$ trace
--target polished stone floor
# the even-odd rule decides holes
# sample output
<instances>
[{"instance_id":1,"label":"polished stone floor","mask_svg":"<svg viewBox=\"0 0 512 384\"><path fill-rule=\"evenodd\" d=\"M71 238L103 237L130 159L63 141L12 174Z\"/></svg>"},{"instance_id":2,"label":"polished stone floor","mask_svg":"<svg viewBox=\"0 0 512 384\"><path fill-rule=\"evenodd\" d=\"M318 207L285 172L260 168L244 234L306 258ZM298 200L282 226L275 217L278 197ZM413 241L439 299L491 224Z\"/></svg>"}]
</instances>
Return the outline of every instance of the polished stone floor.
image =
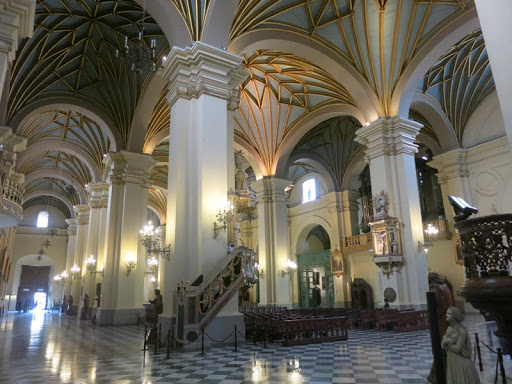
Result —
<instances>
[{"instance_id":1,"label":"polished stone floor","mask_svg":"<svg viewBox=\"0 0 512 384\"><path fill-rule=\"evenodd\" d=\"M232 347L218 348L206 352L204 356L197 352L173 353L167 361L163 350L160 356L142 352L143 326L103 327L94 327L90 321L79 321L76 317L42 312L24 314L8 313L0 320L0 383L221 383L229 384L246 383L424 383L432 362L429 332L423 331L400 334L389 331L385 332L350 330L348 341L289 347L281 347L274 343L265 348L261 345L244 344L239 346L238 352L234 352ZM469 316L465 322L470 332L478 332L482 340L494 349L498 346L496 338L490 334L492 326L484 324L480 315ZM496 356L483 347L484 371L481 375L484 383L494 382Z\"/></svg>"}]
</instances>

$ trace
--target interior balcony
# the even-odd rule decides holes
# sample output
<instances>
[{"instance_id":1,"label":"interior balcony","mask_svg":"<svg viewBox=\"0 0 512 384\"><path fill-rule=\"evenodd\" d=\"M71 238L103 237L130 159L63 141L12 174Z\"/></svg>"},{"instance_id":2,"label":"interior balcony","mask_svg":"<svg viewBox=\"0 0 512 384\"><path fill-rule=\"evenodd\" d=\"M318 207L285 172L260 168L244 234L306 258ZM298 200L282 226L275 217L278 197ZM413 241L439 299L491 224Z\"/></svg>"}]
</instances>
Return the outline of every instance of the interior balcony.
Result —
<instances>
[{"instance_id":1,"label":"interior balcony","mask_svg":"<svg viewBox=\"0 0 512 384\"><path fill-rule=\"evenodd\" d=\"M21 184L9 177L4 177L1 185L0 218L0 228L11 227L19 225L23 217L23 196L24 190Z\"/></svg>"}]
</instances>

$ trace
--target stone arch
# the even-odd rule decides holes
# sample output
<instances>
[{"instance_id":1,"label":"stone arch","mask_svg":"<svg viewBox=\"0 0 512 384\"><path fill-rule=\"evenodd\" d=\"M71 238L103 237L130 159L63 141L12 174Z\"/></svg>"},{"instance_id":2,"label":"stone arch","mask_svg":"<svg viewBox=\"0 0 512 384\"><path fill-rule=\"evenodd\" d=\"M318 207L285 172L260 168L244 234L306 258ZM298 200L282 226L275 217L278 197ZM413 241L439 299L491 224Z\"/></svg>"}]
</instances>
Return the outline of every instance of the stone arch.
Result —
<instances>
[{"instance_id":1,"label":"stone arch","mask_svg":"<svg viewBox=\"0 0 512 384\"><path fill-rule=\"evenodd\" d=\"M416 91L409 107L413 108L419 112L428 120L435 131L441 145L441 151L446 152L459 147L458 141L454 130L450 122L438 102L431 97Z\"/></svg>"},{"instance_id":2,"label":"stone arch","mask_svg":"<svg viewBox=\"0 0 512 384\"><path fill-rule=\"evenodd\" d=\"M333 228L330 223L327 219L319 215L313 214L315 215L308 215L305 217L301 217L300 224L292 231L291 237L292 253L303 253L300 251L305 249L299 246L300 243L305 244L307 239L308 235L313 228L317 226L321 226L328 234L331 245L332 246L336 241L333 242L333 239L337 239L333 232Z\"/></svg>"},{"instance_id":3,"label":"stone arch","mask_svg":"<svg viewBox=\"0 0 512 384\"><path fill-rule=\"evenodd\" d=\"M355 100L363 116L360 120L363 126L367 121L372 122L383 116L384 113L374 92L361 75L350 65L343 62L341 57L334 54L331 50L318 44L314 44L314 46L309 46L305 38L292 32L286 31L259 30L256 30L245 33L229 43L228 50L237 54L251 54L258 50L268 49L291 53L299 57L307 58L312 63L323 69L332 75L335 80L345 87ZM354 116L359 119L357 115Z\"/></svg>"},{"instance_id":4,"label":"stone arch","mask_svg":"<svg viewBox=\"0 0 512 384\"><path fill-rule=\"evenodd\" d=\"M420 49L415 55L413 59L401 76L396 85L390 105L390 112L391 116L400 116L404 118L408 118L410 105L414 96L415 90L421 79L432 65L449 49L455 44L467 35L480 27L476 10L476 7L465 12L456 20L450 23L448 27L443 29L438 35L431 38L429 42Z\"/></svg>"},{"instance_id":5,"label":"stone arch","mask_svg":"<svg viewBox=\"0 0 512 384\"><path fill-rule=\"evenodd\" d=\"M312 167L320 174L327 188L327 193L338 191L338 187L336 181L336 179L331 169L321 158L316 155L312 153L297 153L289 158L288 164L289 166L295 162L299 161Z\"/></svg>"},{"instance_id":6,"label":"stone arch","mask_svg":"<svg viewBox=\"0 0 512 384\"><path fill-rule=\"evenodd\" d=\"M16 131L25 125L31 118L43 113L50 112L56 110L69 110L78 112L96 122L105 132L110 141L110 151L116 151L121 148L122 139L116 129L111 129L111 127L115 127L115 125L111 119L96 107L89 103L80 101L81 105L76 105L76 99L65 97L53 98L48 100L44 100L33 103L21 110L12 121L10 125L14 126Z\"/></svg>"},{"instance_id":7,"label":"stone arch","mask_svg":"<svg viewBox=\"0 0 512 384\"><path fill-rule=\"evenodd\" d=\"M220 47L227 47L232 25L239 1L237 0L212 0L203 31L202 41L213 46Z\"/></svg>"},{"instance_id":8,"label":"stone arch","mask_svg":"<svg viewBox=\"0 0 512 384\"><path fill-rule=\"evenodd\" d=\"M81 204L87 202L87 195L85 189L81 185L77 183L73 183L73 178L71 174L66 171L62 170L52 169L39 169L39 170L31 172L25 175L25 186L29 183L34 180L46 177L56 178L64 181L68 183L77 189L80 199Z\"/></svg>"},{"instance_id":9,"label":"stone arch","mask_svg":"<svg viewBox=\"0 0 512 384\"><path fill-rule=\"evenodd\" d=\"M127 146L129 151L134 152L140 152L148 154L151 154L152 150L159 142L152 147L150 153L148 147L149 143L145 143L145 136L151 120L155 107L159 100L163 90L167 85L167 80L157 75L151 79L149 84L144 90L143 94L140 98L138 103L132 120L130 134ZM153 142L157 136L161 135L162 131L150 140ZM170 120L169 122L169 127L166 131L169 136L170 124Z\"/></svg>"},{"instance_id":10,"label":"stone arch","mask_svg":"<svg viewBox=\"0 0 512 384\"><path fill-rule=\"evenodd\" d=\"M359 176L364 169L368 164L366 158L365 151L362 151L354 157L351 161L346 170L344 178L342 183L341 190L358 190L360 186Z\"/></svg>"},{"instance_id":11,"label":"stone arch","mask_svg":"<svg viewBox=\"0 0 512 384\"><path fill-rule=\"evenodd\" d=\"M38 197L43 196L50 196L60 200L64 203L69 210L69 212L72 218L74 216L74 212L73 205L69 199L65 196L55 191L49 190L37 190L32 192L25 195L24 198L25 202L27 202Z\"/></svg>"},{"instance_id":12,"label":"stone arch","mask_svg":"<svg viewBox=\"0 0 512 384\"><path fill-rule=\"evenodd\" d=\"M93 159L85 150L78 146L67 142L61 142L54 141L50 142L40 142L29 146L26 151L22 152L19 156L17 161L18 167L24 163L27 160L38 154L48 151L58 151L67 153L75 156L85 164L89 170L92 178L91 182L98 182L101 178L100 171L97 167Z\"/></svg>"},{"instance_id":13,"label":"stone arch","mask_svg":"<svg viewBox=\"0 0 512 384\"><path fill-rule=\"evenodd\" d=\"M283 178L286 173L286 167L288 163L288 158L295 147L305 134L322 122L334 117L341 116L352 116L363 124L364 122L364 118L361 112L357 108L344 105L332 105L314 111L310 113L297 123L297 125L283 141L279 147L276 154L276 158L273 171L276 176Z\"/></svg>"}]
</instances>

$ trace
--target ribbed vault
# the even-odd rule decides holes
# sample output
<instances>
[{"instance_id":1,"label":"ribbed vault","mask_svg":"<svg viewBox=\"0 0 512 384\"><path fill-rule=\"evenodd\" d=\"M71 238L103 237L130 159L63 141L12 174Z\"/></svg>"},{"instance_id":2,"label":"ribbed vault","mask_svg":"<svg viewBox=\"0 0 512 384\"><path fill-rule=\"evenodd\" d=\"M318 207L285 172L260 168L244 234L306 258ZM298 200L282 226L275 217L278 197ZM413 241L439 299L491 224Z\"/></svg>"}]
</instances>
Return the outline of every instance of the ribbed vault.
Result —
<instances>
[{"instance_id":1,"label":"ribbed vault","mask_svg":"<svg viewBox=\"0 0 512 384\"><path fill-rule=\"evenodd\" d=\"M461 147L466 124L478 105L494 90L495 86L483 37L481 30L477 30L466 37L445 53L427 73L419 86L423 93L437 101L451 123Z\"/></svg>"},{"instance_id":2,"label":"ribbed vault","mask_svg":"<svg viewBox=\"0 0 512 384\"><path fill-rule=\"evenodd\" d=\"M281 30L303 38L303 44L326 49L339 58L340 63L360 76L359 81L364 82L375 94L380 104L380 114L384 117L389 116L395 87L415 57L420 51L450 24L466 13L475 10L472 0L446 0L442 1L402 0L391 1L387 0L291 0L285 1L263 0L241 0L233 23L230 40L234 41L239 38L254 31L273 31L277 39Z\"/></svg>"},{"instance_id":3,"label":"ribbed vault","mask_svg":"<svg viewBox=\"0 0 512 384\"><path fill-rule=\"evenodd\" d=\"M122 51L125 35L131 40L136 40L143 24L145 39L156 38L156 52L159 57L168 49L168 44L159 27L147 13L143 21L143 9L132 0L79 0L46 0L37 2L34 36L22 42L13 68L7 120L12 120L20 111L29 109L37 103L59 100L74 100L77 105L81 102L93 106L96 110L109 117L116 127L109 127L116 131L120 140L119 147L125 148L130 132L132 118L143 88L153 74L148 68L139 74L130 71L126 63L116 57L116 49Z\"/></svg>"},{"instance_id":4,"label":"ribbed vault","mask_svg":"<svg viewBox=\"0 0 512 384\"><path fill-rule=\"evenodd\" d=\"M331 78L329 74L305 60L292 55L281 52L267 51L259 51L253 55L244 57L243 65L247 68L250 74L249 78L242 84L240 105L235 114L235 121L238 139L252 147L259 156L264 168L262 172L270 175L276 160L276 154L283 142L297 124L309 113L332 105L356 107L355 102L345 88Z\"/></svg>"}]
</instances>

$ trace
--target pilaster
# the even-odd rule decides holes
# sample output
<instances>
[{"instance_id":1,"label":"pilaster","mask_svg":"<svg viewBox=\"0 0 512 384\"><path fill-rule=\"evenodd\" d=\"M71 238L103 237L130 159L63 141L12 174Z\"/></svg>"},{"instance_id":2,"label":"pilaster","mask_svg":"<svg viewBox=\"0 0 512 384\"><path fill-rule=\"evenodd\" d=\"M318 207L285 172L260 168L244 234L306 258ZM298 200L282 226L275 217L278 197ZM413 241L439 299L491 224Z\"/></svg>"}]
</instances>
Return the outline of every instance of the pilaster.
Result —
<instances>
[{"instance_id":1,"label":"pilaster","mask_svg":"<svg viewBox=\"0 0 512 384\"><path fill-rule=\"evenodd\" d=\"M389 194L390 198L389 214L400 219L402 223L402 241L405 263L400 273L395 273L388 279L383 276L380 280L382 293L387 286L396 290L398 298L394 305L422 307L426 304L425 293L428 289L426 258L423 250L419 250L418 242L424 243L423 228L421 214L414 156L417 151L417 146L414 141L422 126L421 124L398 117L380 119L365 127L361 128L357 131L357 141L366 146L366 153L370 162L370 170L372 189L375 194L382 190Z\"/></svg>"},{"instance_id":2,"label":"pilaster","mask_svg":"<svg viewBox=\"0 0 512 384\"><path fill-rule=\"evenodd\" d=\"M344 229L344 236L351 236L356 235L360 233L359 226L359 220L358 213L359 211L358 200L360 197L360 192L353 190L343 190L341 194L342 196L342 206Z\"/></svg>"},{"instance_id":3,"label":"pilaster","mask_svg":"<svg viewBox=\"0 0 512 384\"><path fill-rule=\"evenodd\" d=\"M451 233L455 233L453 218L453 211L447 196L452 195L460 197L467 201L470 204L474 204L468 164L468 153L467 149L458 148L440 155L436 155L428 165L438 170L437 178L441 188L445 213L448 219L448 229Z\"/></svg>"},{"instance_id":4,"label":"pilaster","mask_svg":"<svg viewBox=\"0 0 512 384\"><path fill-rule=\"evenodd\" d=\"M87 237L89 222L89 215L90 209L88 205L78 205L74 207L75 216L78 223L77 230L75 251L72 265L76 265L81 268L81 276L84 276L84 269L86 256L85 256L87 241ZM76 309L81 305L82 286L83 282L82 278L71 279L71 292L74 300L73 309L75 313L78 313Z\"/></svg>"},{"instance_id":5,"label":"pilaster","mask_svg":"<svg viewBox=\"0 0 512 384\"><path fill-rule=\"evenodd\" d=\"M260 282L260 304L278 304L291 306L292 301L290 275L282 276L282 270L286 269L286 264L290 256L290 246L288 220L287 194L284 190L290 183L290 181L272 177L265 177L252 184L252 188L256 193L258 200L257 208L258 212L259 262L265 273Z\"/></svg>"},{"instance_id":6,"label":"pilaster","mask_svg":"<svg viewBox=\"0 0 512 384\"><path fill-rule=\"evenodd\" d=\"M132 324L136 323L142 309L144 284L144 273L146 265L145 255L139 251L139 231L147 221L148 191L149 170L156 164L150 155L122 151L109 153L103 161L110 170L107 179L109 187L109 198L106 221L107 236L105 242L105 250L104 270L105 276L103 283L100 307L97 312L97 322L102 325L113 324ZM126 265L128 259L134 260L136 264L129 274Z\"/></svg>"},{"instance_id":7,"label":"pilaster","mask_svg":"<svg viewBox=\"0 0 512 384\"><path fill-rule=\"evenodd\" d=\"M68 235L68 239L66 259L65 270L68 275L68 279L70 279L70 270L73 265L76 246L76 240L78 223L78 219L66 219L66 222L68 225L67 231ZM67 297L67 295L71 294L71 283L68 281L64 283L64 293ZM61 273L59 270L57 273Z\"/></svg>"}]
</instances>

